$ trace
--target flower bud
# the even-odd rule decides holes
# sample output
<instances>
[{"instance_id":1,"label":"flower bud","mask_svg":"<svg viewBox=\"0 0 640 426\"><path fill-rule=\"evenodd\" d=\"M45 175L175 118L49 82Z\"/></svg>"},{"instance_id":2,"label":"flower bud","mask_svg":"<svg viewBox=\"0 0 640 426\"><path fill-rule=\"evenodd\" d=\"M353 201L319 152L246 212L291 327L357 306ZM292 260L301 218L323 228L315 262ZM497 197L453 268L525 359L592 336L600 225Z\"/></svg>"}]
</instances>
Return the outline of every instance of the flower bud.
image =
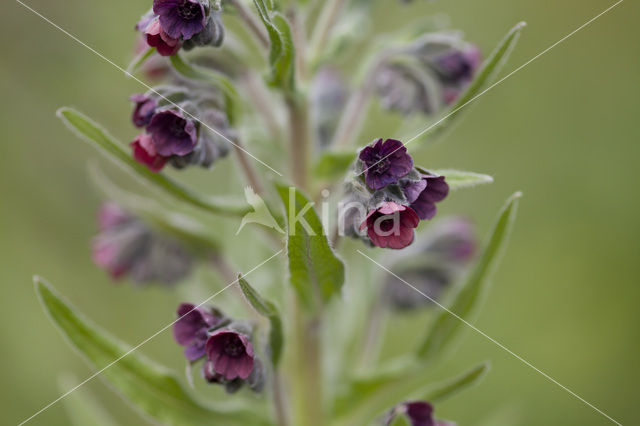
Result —
<instances>
[{"instance_id":1,"label":"flower bud","mask_svg":"<svg viewBox=\"0 0 640 426\"><path fill-rule=\"evenodd\" d=\"M390 263L395 275L389 275L386 280L384 292L385 299L391 307L400 310L410 310L429 305L434 301L441 300L443 294L456 280L460 278L473 257L477 243L472 225L467 220L459 218L450 218L435 223L428 230L418 245L413 247L411 251L401 258Z\"/></svg>"},{"instance_id":2,"label":"flower bud","mask_svg":"<svg viewBox=\"0 0 640 426\"><path fill-rule=\"evenodd\" d=\"M99 213L99 234L93 239L93 259L96 264L107 271L116 280L128 274L135 283L161 282L167 284L171 284L187 276L192 269L193 259L191 255L182 244L170 237L158 234L153 231L141 220L129 214L113 203L104 204Z\"/></svg>"},{"instance_id":3,"label":"flower bud","mask_svg":"<svg viewBox=\"0 0 640 426\"><path fill-rule=\"evenodd\" d=\"M406 420L402 424L408 423L411 426L456 426L453 423L445 421L436 420L433 416L433 406L427 402L421 401L414 401L412 402L405 402L400 404L395 407L388 413L383 422L384 426L390 426L401 419Z\"/></svg>"},{"instance_id":4,"label":"flower bud","mask_svg":"<svg viewBox=\"0 0 640 426\"><path fill-rule=\"evenodd\" d=\"M224 27L219 12L213 11L208 18L205 28L190 39L185 41L183 45L183 48L188 51L196 47L211 46L218 47L222 45L224 38Z\"/></svg>"},{"instance_id":5,"label":"flower bud","mask_svg":"<svg viewBox=\"0 0 640 426\"><path fill-rule=\"evenodd\" d=\"M408 48L388 58L376 75L376 88L383 107L406 115L416 112L431 114L439 112L444 106L453 103L471 81L481 64L481 56L478 47L463 41L458 33L442 32L423 35Z\"/></svg>"}]
</instances>

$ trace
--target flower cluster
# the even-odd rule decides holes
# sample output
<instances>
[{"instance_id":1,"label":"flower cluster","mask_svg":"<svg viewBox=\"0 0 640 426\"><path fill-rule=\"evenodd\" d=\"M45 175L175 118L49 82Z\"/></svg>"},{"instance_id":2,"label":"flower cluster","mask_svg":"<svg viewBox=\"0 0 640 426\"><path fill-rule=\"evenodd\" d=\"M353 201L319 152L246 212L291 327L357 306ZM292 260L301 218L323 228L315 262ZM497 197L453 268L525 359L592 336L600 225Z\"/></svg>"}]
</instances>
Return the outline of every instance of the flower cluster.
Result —
<instances>
[{"instance_id":1,"label":"flower cluster","mask_svg":"<svg viewBox=\"0 0 640 426\"><path fill-rule=\"evenodd\" d=\"M184 353L188 362L194 363L201 359L205 358L202 368L202 376L207 382L223 385L229 393L235 392L245 384L255 391L261 391L264 383L265 372L261 362L254 352L251 336L252 332L250 327L225 316L218 309L198 306L188 303L182 303L177 310L178 319L173 326L174 338L178 344L185 347Z\"/></svg>"},{"instance_id":2,"label":"flower cluster","mask_svg":"<svg viewBox=\"0 0 640 426\"><path fill-rule=\"evenodd\" d=\"M105 203L99 211L98 217L99 233L93 240L92 249L94 262L100 267L104 269L116 280L128 274L135 283L159 282L167 284L172 284L185 277L191 272L193 264L193 257L189 250L182 244L169 236L155 232L140 219L130 214L114 203Z\"/></svg>"},{"instance_id":3,"label":"flower cluster","mask_svg":"<svg viewBox=\"0 0 640 426\"><path fill-rule=\"evenodd\" d=\"M392 262L392 268L395 273L387 276L384 293L384 300L393 308L399 310L410 310L432 304L432 300L437 301L441 299L444 292L460 277L475 254L477 243L472 224L466 219L454 217L442 220L432 225L421 239L420 243L411 248L413 252L406 253L402 258ZM407 286L406 282L411 283L414 288Z\"/></svg>"},{"instance_id":4,"label":"flower cluster","mask_svg":"<svg viewBox=\"0 0 640 426\"><path fill-rule=\"evenodd\" d=\"M473 78L481 63L480 51L476 46L462 41L458 33L435 33L423 36L407 48L387 59L378 72L376 80L376 87L382 106L386 109L396 111L406 115L417 112L433 114L455 101Z\"/></svg>"},{"instance_id":5,"label":"flower cluster","mask_svg":"<svg viewBox=\"0 0 640 426\"><path fill-rule=\"evenodd\" d=\"M442 201L448 194L449 188L444 176L437 175L423 169L414 167L413 161L402 142L392 139L380 139L360 151L357 164L358 179L348 184L347 197L348 202L366 206L366 215L353 215L347 219L359 228L351 230L353 235L368 239L373 245L383 248L401 249L411 244L415 236L415 229L421 220L431 220L436 214L436 203ZM366 229L366 237L361 233Z\"/></svg>"},{"instance_id":6,"label":"flower cluster","mask_svg":"<svg viewBox=\"0 0 640 426\"><path fill-rule=\"evenodd\" d=\"M404 402L393 408L387 415L384 420L384 426L390 426L397 421L406 420L400 424L408 424L411 426L455 426L455 424L447 421L436 420L433 415L433 407L430 403L423 401L413 401L411 402Z\"/></svg>"},{"instance_id":7,"label":"flower cluster","mask_svg":"<svg viewBox=\"0 0 640 426\"><path fill-rule=\"evenodd\" d=\"M136 27L144 36L148 45L155 48L161 56L171 56L175 54L182 48L189 50L197 46L221 46L224 36L224 28L221 21L219 11L214 9L208 0L154 0L152 9L140 19Z\"/></svg>"},{"instance_id":8,"label":"flower cluster","mask_svg":"<svg viewBox=\"0 0 640 426\"><path fill-rule=\"evenodd\" d=\"M166 87L153 90L151 94L137 94L130 97L134 105L132 121L136 127L145 128L146 132L137 136L131 144L134 159L156 173L168 163L180 169L190 165L197 165L207 168L211 166L217 158L225 156L228 152L227 138L233 137L234 133L229 124L226 114L223 109L224 101L217 93L209 90L210 94L203 95L193 98L190 94L197 91L184 88ZM209 131L209 126L219 133Z\"/></svg>"}]
</instances>

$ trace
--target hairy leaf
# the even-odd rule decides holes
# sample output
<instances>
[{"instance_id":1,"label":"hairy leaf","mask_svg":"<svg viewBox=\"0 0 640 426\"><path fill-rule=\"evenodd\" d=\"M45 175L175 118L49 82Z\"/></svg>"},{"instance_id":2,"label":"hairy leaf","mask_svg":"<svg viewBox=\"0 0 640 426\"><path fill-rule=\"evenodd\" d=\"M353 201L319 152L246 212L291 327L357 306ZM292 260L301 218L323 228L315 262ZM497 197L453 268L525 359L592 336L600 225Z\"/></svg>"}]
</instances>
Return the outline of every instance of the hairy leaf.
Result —
<instances>
[{"instance_id":1,"label":"hairy leaf","mask_svg":"<svg viewBox=\"0 0 640 426\"><path fill-rule=\"evenodd\" d=\"M285 207L285 214L288 226L288 252L290 280L303 304L308 308L313 309L318 308L320 303L325 303L333 296L340 293L345 277L344 265L341 260L337 258L329 244L321 223L312 205L309 201L301 192L294 188L278 184L277 189Z\"/></svg>"},{"instance_id":2,"label":"hairy leaf","mask_svg":"<svg viewBox=\"0 0 640 426\"><path fill-rule=\"evenodd\" d=\"M48 284L37 276L34 280L38 297L50 318L71 345L121 394L143 413L164 424L175 425L216 425L220 424L241 426L257 421L250 418L247 412L205 405L192 397L171 373L161 366L114 338L79 313Z\"/></svg>"},{"instance_id":3,"label":"hairy leaf","mask_svg":"<svg viewBox=\"0 0 640 426\"><path fill-rule=\"evenodd\" d=\"M494 179L489 175L450 169L443 169L439 170L433 170L434 173L445 177L448 184L451 190L473 187L479 185L493 183Z\"/></svg>"},{"instance_id":4,"label":"hairy leaf","mask_svg":"<svg viewBox=\"0 0 640 426\"><path fill-rule=\"evenodd\" d=\"M290 92L294 90L295 52L291 29L287 20L279 13L270 14L270 7L266 4L264 0L253 0L261 19L266 28L270 42L269 61L271 68L270 84Z\"/></svg>"},{"instance_id":5,"label":"hairy leaf","mask_svg":"<svg viewBox=\"0 0 640 426\"><path fill-rule=\"evenodd\" d=\"M488 290L489 277L497 265L500 255L504 247L516 216L517 206L521 193L517 192L510 197L503 208L484 248L481 253L480 257L463 284L454 296L447 312L443 310L436 316L435 321L418 351L418 355L421 359L429 361L442 354L451 344L460 331L468 327L462 320L469 322L473 320L473 314L481 302L483 294Z\"/></svg>"},{"instance_id":6,"label":"hairy leaf","mask_svg":"<svg viewBox=\"0 0 640 426\"><path fill-rule=\"evenodd\" d=\"M283 337L282 321L276 306L271 302L264 299L257 292L242 276L239 276L239 284L245 296L254 309L261 315L269 319L270 323L270 331L269 338L272 363L276 367L280 359L282 353Z\"/></svg>"},{"instance_id":7,"label":"hairy leaf","mask_svg":"<svg viewBox=\"0 0 640 426\"><path fill-rule=\"evenodd\" d=\"M387 410L400 403L410 399L426 400L431 402L445 399L479 382L484 376L489 367L488 363L484 363L450 380L434 384L429 382L433 370L417 364L411 364L401 372L392 372L383 376L360 380L352 385L348 394L344 395L337 403L337 419L332 425L337 426L363 425L368 424Z\"/></svg>"},{"instance_id":8,"label":"hairy leaf","mask_svg":"<svg viewBox=\"0 0 640 426\"><path fill-rule=\"evenodd\" d=\"M137 163L118 141L99 125L81 113L71 108L63 107L58 110L57 114L67 126L71 130L81 139L97 148L118 165L140 179L145 183L166 193L181 201L214 213L228 215L241 216L252 210L244 204L238 204L236 200L232 200L219 197L206 197L193 192L176 181L160 173L151 172L145 165Z\"/></svg>"}]
</instances>

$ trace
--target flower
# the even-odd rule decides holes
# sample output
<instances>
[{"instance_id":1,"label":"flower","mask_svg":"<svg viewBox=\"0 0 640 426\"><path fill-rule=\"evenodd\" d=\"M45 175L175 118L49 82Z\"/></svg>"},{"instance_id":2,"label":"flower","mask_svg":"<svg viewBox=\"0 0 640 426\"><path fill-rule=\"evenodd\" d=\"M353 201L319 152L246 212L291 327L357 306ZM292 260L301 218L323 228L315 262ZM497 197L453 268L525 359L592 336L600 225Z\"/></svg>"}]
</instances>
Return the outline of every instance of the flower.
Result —
<instances>
[{"instance_id":1,"label":"flower","mask_svg":"<svg viewBox=\"0 0 640 426\"><path fill-rule=\"evenodd\" d=\"M414 239L414 228L418 227L419 219L417 214L412 208L398 204L394 202L383 202L381 206L376 209L372 209L360 226L360 230L367 229L367 233L370 240L376 247L385 248L400 249L406 247L412 243Z\"/></svg>"},{"instance_id":2,"label":"flower","mask_svg":"<svg viewBox=\"0 0 640 426\"><path fill-rule=\"evenodd\" d=\"M401 141L389 139L383 142L383 139L378 139L375 143L362 149L359 155L359 159L363 164L366 184L371 188L375 190L381 189L388 185L397 183L399 179L407 175L413 169L413 161Z\"/></svg>"},{"instance_id":3,"label":"flower","mask_svg":"<svg viewBox=\"0 0 640 426\"><path fill-rule=\"evenodd\" d=\"M415 401L413 402L407 402L400 404L392 409L386 417L384 421L385 426L390 426L394 420L400 416L404 416L411 426L455 426L453 423L435 420L433 416L433 406L427 402L421 401Z\"/></svg>"},{"instance_id":4,"label":"flower","mask_svg":"<svg viewBox=\"0 0 640 426\"><path fill-rule=\"evenodd\" d=\"M481 63L481 53L477 46L473 45L469 45L459 49L453 49L442 54L434 58L431 64L432 67L444 85L443 100L448 105L454 102L458 97L462 90L472 79Z\"/></svg>"},{"instance_id":5,"label":"flower","mask_svg":"<svg viewBox=\"0 0 640 426\"><path fill-rule=\"evenodd\" d=\"M173 326L173 332L176 342L180 345L185 347L184 355L190 361L195 361L205 355L205 347L208 337L208 330L222 321L221 314L213 309L207 309L188 303L181 303L177 310L178 319Z\"/></svg>"},{"instance_id":6,"label":"flower","mask_svg":"<svg viewBox=\"0 0 640 426\"><path fill-rule=\"evenodd\" d=\"M174 155L183 156L192 152L197 142L197 135L195 122L189 119L185 118L181 111L166 109L155 113L146 129L151 135L156 152L160 155L167 157Z\"/></svg>"},{"instance_id":7,"label":"flower","mask_svg":"<svg viewBox=\"0 0 640 426\"><path fill-rule=\"evenodd\" d=\"M246 379L249 377L254 367L254 354L252 345L247 336L230 329L223 329L213 333L208 339L205 347L207 358L213 364L212 368L214 372L220 375L226 380L232 380L237 378Z\"/></svg>"},{"instance_id":8,"label":"flower","mask_svg":"<svg viewBox=\"0 0 640 426\"><path fill-rule=\"evenodd\" d=\"M246 383L253 391L258 392L262 391L264 387L265 377L265 372L263 364L258 358L254 358L254 366L249 377L245 380L238 377L229 381L225 377L215 371L213 362L208 360L203 364L202 371L203 377L207 382L224 385L225 389L228 393L233 393L237 391Z\"/></svg>"},{"instance_id":9,"label":"flower","mask_svg":"<svg viewBox=\"0 0 640 426\"><path fill-rule=\"evenodd\" d=\"M152 172L159 172L170 158L162 156L157 153L151 137L146 134L139 134L134 141L130 144L133 150L133 156L136 161L147 166Z\"/></svg>"},{"instance_id":10,"label":"flower","mask_svg":"<svg viewBox=\"0 0 640 426\"><path fill-rule=\"evenodd\" d=\"M205 28L207 19L206 15L206 11L203 3L197 0L154 0L153 5L153 10L159 17L159 21L165 33L174 39L179 39L188 40Z\"/></svg>"},{"instance_id":11,"label":"flower","mask_svg":"<svg viewBox=\"0 0 640 426\"><path fill-rule=\"evenodd\" d=\"M435 204L443 200L447 197L449 191L449 187L445 180L444 176L435 175L428 172L421 172L421 179L417 181L406 181L401 183L403 191L411 207L418 215L421 220L425 220L432 219L436 214L437 210Z\"/></svg>"},{"instance_id":12,"label":"flower","mask_svg":"<svg viewBox=\"0 0 640 426\"><path fill-rule=\"evenodd\" d=\"M92 253L94 262L100 267L106 270L115 280L129 275L135 283L161 282L168 284L174 283L189 274L192 268L193 260L191 255L182 244L172 238L162 234L157 234L138 218L126 212L113 202L102 205L98 215L99 233L93 240Z\"/></svg>"},{"instance_id":13,"label":"flower","mask_svg":"<svg viewBox=\"0 0 640 426\"><path fill-rule=\"evenodd\" d=\"M132 117L133 124L137 127L143 127L148 125L157 108L157 101L153 98L145 94L135 94L130 97L131 101L135 103L135 105Z\"/></svg>"},{"instance_id":14,"label":"flower","mask_svg":"<svg viewBox=\"0 0 640 426\"><path fill-rule=\"evenodd\" d=\"M171 56L178 52L182 44L180 40L167 34L163 29L158 18L152 20L144 30L144 33L146 37L147 43L151 47L155 47L161 56Z\"/></svg>"},{"instance_id":15,"label":"flower","mask_svg":"<svg viewBox=\"0 0 640 426\"><path fill-rule=\"evenodd\" d=\"M205 28L188 40L184 41L183 48L186 50L190 50L197 46L206 46L210 45L216 47L218 47L222 45L224 38L224 27L220 15L217 11L213 11L208 18Z\"/></svg>"}]
</instances>

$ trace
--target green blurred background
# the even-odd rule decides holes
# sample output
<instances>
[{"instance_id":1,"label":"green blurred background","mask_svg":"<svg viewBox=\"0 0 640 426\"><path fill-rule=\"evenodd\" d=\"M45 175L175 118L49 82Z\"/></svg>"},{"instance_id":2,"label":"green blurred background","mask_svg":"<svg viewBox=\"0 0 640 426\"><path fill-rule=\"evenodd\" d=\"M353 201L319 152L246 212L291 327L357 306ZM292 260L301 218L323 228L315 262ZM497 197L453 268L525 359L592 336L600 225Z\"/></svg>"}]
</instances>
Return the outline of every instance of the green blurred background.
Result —
<instances>
[{"instance_id":1,"label":"green blurred background","mask_svg":"<svg viewBox=\"0 0 640 426\"><path fill-rule=\"evenodd\" d=\"M524 192L516 227L477 326L624 425L640 424L638 401L640 335L639 328L640 233L637 164L640 153L640 58L638 54L640 3L629 0L485 95L445 142L418 153L419 162L437 168L451 167L492 174L497 181L493 185L453 194L441 212L470 214L484 234L503 200L516 189ZM91 263L88 247L95 230L94 215L100 199L87 177L87 161L98 157L95 151L75 139L53 115L61 105L75 106L100 121L124 141L134 136L127 97L141 86L14 1L8 1L3 8L0 89L4 96L0 126L5 131L0 153L0 279L2 283L0 338L2 342L0 406L2 424L16 424L58 397L60 372L71 372L81 380L92 373L51 325L37 302L30 277L36 272L49 280L88 316L129 343L136 344L167 323L180 296L157 288L135 289L128 284L115 285ZM488 358L494 367L482 384L437 407L439 417L455 420L461 425L606 425L607 419L479 335L469 331L458 353L444 367L444 373L454 373ZM522 19L529 24L505 71L514 69L612 4L601 0L534 1L486 0L443 0L400 9L393 0L383 0L376 8L382 28L398 27L422 13L443 12L487 53L511 26ZM120 65L129 62L135 20L150 4L150 0L64 1L31 0L28 4ZM121 425L145 423L99 380L93 380L76 392L95 394ZM181 356L167 331L140 350L176 370L184 368ZM34 425L68 425L64 404L57 404L30 422ZM204 190L226 181L230 166L226 165L208 175L200 172L188 173L187 180L209 179ZM215 288L215 278L204 270L184 285L194 294L202 281ZM247 270L267 256L244 259L240 250L234 261ZM367 129L367 134L382 132L386 129ZM415 330L402 330L409 340Z\"/></svg>"}]
</instances>

